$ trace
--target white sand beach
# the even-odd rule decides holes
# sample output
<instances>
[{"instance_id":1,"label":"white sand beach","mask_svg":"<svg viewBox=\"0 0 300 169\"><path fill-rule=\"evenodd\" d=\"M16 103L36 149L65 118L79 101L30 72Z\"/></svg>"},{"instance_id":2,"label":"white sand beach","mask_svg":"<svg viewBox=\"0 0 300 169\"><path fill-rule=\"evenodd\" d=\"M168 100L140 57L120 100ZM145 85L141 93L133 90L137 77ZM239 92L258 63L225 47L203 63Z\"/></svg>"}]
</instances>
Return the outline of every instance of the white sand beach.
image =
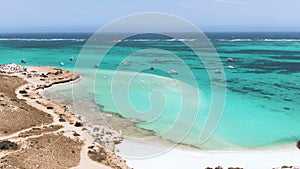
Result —
<instances>
[{"instance_id":1,"label":"white sand beach","mask_svg":"<svg viewBox=\"0 0 300 169\"><path fill-rule=\"evenodd\" d=\"M143 151L152 151L157 148L158 144L140 142L126 139L119 145L116 146L120 151L119 155L127 161L127 165L136 169L170 168L175 169L181 169L185 168L192 169L197 169L210 167L213 168L220 166L224 168L228 168L232 167L234 168L238 167L246 169L265 169L282 168L282 166L293 166L292 168L296 169L300 169L300 151L295 147L285 148L281 149L267 150L259 150L237 151L212 151L190 150L179 148L175 148L164 154L148 158L136 159L130 157L126 157L122 156L122 153L130 152Z\"/></svg>"}]
</instances>

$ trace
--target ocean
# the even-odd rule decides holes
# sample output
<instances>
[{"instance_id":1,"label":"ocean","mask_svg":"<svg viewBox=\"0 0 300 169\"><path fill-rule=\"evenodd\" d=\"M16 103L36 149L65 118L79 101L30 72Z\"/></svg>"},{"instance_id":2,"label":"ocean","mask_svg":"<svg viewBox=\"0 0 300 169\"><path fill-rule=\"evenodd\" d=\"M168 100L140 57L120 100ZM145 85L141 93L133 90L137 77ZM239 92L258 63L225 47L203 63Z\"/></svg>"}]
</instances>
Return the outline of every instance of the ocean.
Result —
<instances>
[{"instance_id":1,"label":"ocean","mask_svg":"<svg viewBox=\"0 0 300 169\"><path fill-rule=\"evenodd\" d=\"M195 76L197 85L192 84L183 78L179 85L185 86L189 94L185 98L187 103L198 103L193 94L199 92L200 98L200 108L193 121L180 121L181 126L191 126L191 130L186 131L184 136L179 142L205 149L252 149L293 144L300 139L300 82L300 33L286 32L210 32L205 33L215 48L224 66L224 74L226 78L226 97L224 111L221 120L211 138L204 144L198 141L211 105L212 95L211 83L203 63L190 52L184 44L185 40L190 43L197 42L190 33L185 39L170 39L160 36L149 35L123 41L115 39L119 44L110 50L111 57L103 61L95 73L94 65L81 72L83 79L73 85L65 85L49 89L43 93L48 97L72 106L72 99L80 100L75 111L88 120L96 122L100 112L97 110L116 113L125 118L131 118L141 120L136 127L152 131L163 139L178 141L178 135L182 135L182 129L179 125L173 130L169 130L178 119L180 113L187 117L187 111L179 112L182 108L182 93L177 89L178 84L173 81L169 73L157 70L150 70L150 66L158 67L162 66L169 70L173 69L179 72L178 77L182 77L181 62L172 60L172 54L180 57L190 69ZM76 70L76 61L80 55L82 48L92 34L88 33L1 33L0 38L0 64L15 62L22 65L50 65L72 70ZM135 53L132 57L123 62L123 67L119 70L122 74L114 91L111 90L111 83L114 76L114 72L122 63L121 55ZM165 50L144 50L140 52L135 52L148 47L153 47L163 46ZM128 95L130 102L126 102L123 97L125 87L129 88ZM143 69L142 73L130 80L133 72ZM228 62L226 58L232 58L235 62ZM128 79L131 83L130 87L126 86ZM230 64L235 69L226 69ZM145 113L130 113L137 110ZM150 99L153 92L157 97ZM94 86L86 84L94 81ZM101 46L96 46L97 50L101 50ZM91 52L91 57L98 57ZM70 57L74 57L74 61L70 61ZM27 63L21 63L22 59ZM119 101L116 107L115 101ZM131 104L130 108L125 106ZM194 105L187 105L188 108Z\"/></svg>"}]
</instances>

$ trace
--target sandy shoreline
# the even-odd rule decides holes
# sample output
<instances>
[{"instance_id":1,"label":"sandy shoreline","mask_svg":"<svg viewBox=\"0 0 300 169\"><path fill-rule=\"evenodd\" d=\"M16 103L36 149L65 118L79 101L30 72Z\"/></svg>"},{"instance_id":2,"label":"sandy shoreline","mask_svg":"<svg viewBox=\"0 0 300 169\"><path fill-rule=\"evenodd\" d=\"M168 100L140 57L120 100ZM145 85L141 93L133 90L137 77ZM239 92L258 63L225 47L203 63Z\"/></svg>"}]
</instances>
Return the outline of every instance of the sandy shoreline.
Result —
<instances>
[{"instance_id":1,"label":"sandy shoreline","mask_svg":"<svg viewBox=\"0 0 300 169\"><path fill-rule=\"evenodd\" d=\"M80 78L79 75L69 71L60 69L53 67L45 66L47 67L26 67L26 72L22 71L15 73L9 74L0 73L1 76L7 76L11 77L16 76L28 82L17 88L16 93L18 99L26 101L27 104L52 116L52 121L45 124L39 124L5 135L0 135L0 141L6 140L17 143L22 146L18 150L0 151L0 168L9 168L8 166L24 168L24 166L8 161L10 160L19 159L12 155L17 154L21 155L28 150L37 152L42 151L45 159L47 156L45 149L39 150L34 149L36 145L28 148L28 141L33 139L40 140L49 139L54 137L63 138L68 142L73 142L71 148L74 148L75 156L71 158L66 158L63 162L67 163L71 160L76 161L73 163L69 163L67 168L85 169L102 168L128 168L127 165L136 169L158 168L172 168L177 169L186 168L193 169L222 166L224 168L247 168L252 169L282 168L282 166L295 166L290 168L298 169L300 165L299 155L300 151L294 146L289 146L283 149L270 149L254 150L232 151L205 151L192 148L175 147L161 154L149 157L141 158L145 152L151 153L166 149L166 145L155 142L148 142L133 140L127 138L123 139L122 133L107 126L95 126L90 124L71 112L65 107L41 96L39 92L55 84L66 84ZM59 164L51 166L50 163L39 163L30 160L26 165L35 165L31 168L60 168ZM98 163L92 160L89 156L97 160L103 163ZM49 157L48 161L58 162ZM75 127L76 123L84 126ZM61 141L60 145L63 146L65 143ZM105 136L109 136L108 141ZM102 159L104 155L106 158ZM16 70L11 71L16 72Z\"/></svg>"},{"instance_id":2,"label":"sandy shoreline","mask_svg":"<svg viewBox=\"0 0 300 169\"><path fill-rule=\"evenodd\" d=\"M125 138L123 142L116 147L121 151L118 154L127 161L128 165L137 169L167 168L180 169L185 168L194 169L205 168L209 167L214 168L220 166L223 168L238 168L238 167L246 169L262 169L285 168L282 166L288 166L294 169L300 169L300 159L299 161L300 152L298 148L292 147L280 149L264 150L223 151L212 151L206 150L188 149L176 147L162 154L155 156L147 158L139 158L128 156L123 155L126 154L144 154L138 151L146 151L150 152L157 148L158 144L146 142L148 143L127 139Z\"/></svg>"},{"instance_id":3,"label":"sandy shoreline","mask_svg":"<svg viewBox=\"0 0 300 169\"><path fill-rule=\"evenodd\" d=\"M25 123L23 125L11 132L2 127L5 131L1 132L5 134L0 135L1 144L3 144L0 153L0 168L45 168L43 169L57 168L128 168L123 160L114 153L114 144L122 140L122 135L113 129L103 126L92 126L84 122L77 116L71 112L64 106L58 104L48 99L41 97L38 91L56 84L71 82L79 78L79 75L70 71L48 66L40 67L29 66L25 68L15 64L10 64L6 65L1 65L0 69L1 73L0 76L6 80L7 82L1 90L2 94L1 112L4 118L8 112L7 108L12 107L9 112L14 112L19 109L24 109L24 113L30 113L27 108L32 108L43 117L48 117L49 120L36 123L31 123L35 121L35 117L26 120L21 118L16 113L16 118L10 116L6 121L13 124ZM25 106L13 105L8 100L14 100L18 103L20 102ZM8 84L19 80L19 86L11 87ZM93 137L89 132L97 133L97 137ZM104 135L106 140L102 141ZM93 141L98 138L98 142ZM15 145L13 150L11 145Z\"/></svg>"}]
</instances>

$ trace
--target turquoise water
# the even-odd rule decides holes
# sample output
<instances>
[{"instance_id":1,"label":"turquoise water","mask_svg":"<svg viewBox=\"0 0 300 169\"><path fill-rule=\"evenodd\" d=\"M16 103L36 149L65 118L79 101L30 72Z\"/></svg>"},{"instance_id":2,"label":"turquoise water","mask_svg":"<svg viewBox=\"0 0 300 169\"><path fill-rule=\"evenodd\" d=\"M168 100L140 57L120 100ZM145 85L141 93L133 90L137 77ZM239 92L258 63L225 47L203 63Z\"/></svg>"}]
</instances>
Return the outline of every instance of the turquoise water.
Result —
<instances>
[{"instance_id":1,"label":"turquoise water","mask_svg":"<svg viewBox=\"0 0 300 169\"><path fill-rule=\"evenodd\" d=\"M149 117L145 114L139 116L131 113L121 114L125 117L136 118L143 120L151 120L151 122L137 124L138 127L152 130L161 135L172 125L179 113L181 98L175 84L171 80L155 75L168 76L168 73L157 71L148 71L149 65L180 68L181 62L172 60L172 54L176 54L184 59L195 75L200 89L187 84L189 91L200 92L200 110L192 130L183 142L201 147L213 148L224 148L234 146L248 148L252 148L289 143L293 143L300 139L300 103L299 99L300 93L300 33L208 33L207 35L218 52L225 67L230 64L236 68L231 70L225 69L227 88L226 103L222 119L216 131L210 140L205 145L199 144L199 136L210 105L211 97L210 81L202 63L198 61L192 53L179 43L174 43L161 39L153 41L148 38L138 42L132 41L121 43L112 50L108 59L104 61L95 77L87 72L94 70L93 65L83 74L83 80L77 84L76 96L91 102L96 102L105 111L120 113L113 103L110 86L113 70L120 65L121 61L119 56L149 46L164 46L170 53L163 51L145 51L135 54L132 60L128 59L127 64L123 66L124 78L136 69L144 67L146 71L133 79L129 92L132 103L138 110L158 112L163 111L159 118ZM25 60L27 65L51 65L73 70L76 63L68 60L72 57L78 58L81 49L90 34L0 34L0 63L15 62L19 64L21 59ZM162 100L154 99L152 103L162 103L165 99L169 101L165 106L152 109L149 100L149 93L154 89L163 91L164 95L158 95ZM71 86L50 89L49 93L54 92L67 99L72 99ZM176 134L180 133L180 128L175 128L172 133L163 135L165 139L176 139ZM95 88L83 83L95 78ZM225 62L229 56L236 61L232 63ZM159 57L159 63L152 62L154 57ZM188 102L194 103L193 96ZM65 66L60 66L60 62L64 62ZM191 123L182 121L182 125ZM133 67L129 64L139 65ZM120 86L125 85L120 82Z\"/></svg>"}]
</instances>

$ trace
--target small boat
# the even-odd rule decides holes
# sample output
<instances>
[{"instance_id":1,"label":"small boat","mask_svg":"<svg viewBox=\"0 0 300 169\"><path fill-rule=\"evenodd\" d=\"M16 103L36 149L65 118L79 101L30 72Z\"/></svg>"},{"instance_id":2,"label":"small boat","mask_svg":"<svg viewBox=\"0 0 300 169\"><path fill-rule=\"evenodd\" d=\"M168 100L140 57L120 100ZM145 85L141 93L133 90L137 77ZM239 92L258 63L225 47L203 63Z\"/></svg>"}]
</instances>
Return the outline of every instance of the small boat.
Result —
<instances>
[{"instance_id":1,"label":"small boat","mask_svg":"<svg viewBox=\"0 0 300 169\"><path fill-rule=\"evenodd\" d=\"M152 66L151 65L150 70L154 70L154 67Z\"/></svg>"},{"instance_id":2,"label":"small boat","mask_svg":"<svg viewBox=\"0 0 300 169\"><path fill-rule=\"evenodd\" d=\"M61 62L60 65L63 66L64 66L64 62Z\"/></svg>"},{"instance_id":3,"label":"small boat","mask_svg":"<svg viewBox=\"0 0 300 169\"><path fill-rule=\"evenodd\" d=\"M234 59L232 58L227 58L226 61L230 62L234 62Z\"/></svg>"},{"instance_id":4,"label":"small boat","mask_svg":"<svg viewBox=\"0 0 300 169\"><path fill-rule=\"evenodd\" d=\"M233 69L235 68L231 65L227 66L228 69Z\"/></svg>"},{"instance_id":5,"label":"small boat","mask_svg":"<svg viewBox=\"0 0 300 169\"><path fill-rule=\"evenodd\" d=\"M27 61L21 60L21 63L25 64L26 62Z\"/></svg>"},{"instance_id":6,"label":"small boat","mask_svg":"<svg viewBox=\"0 0 300 169\"><path fill-rule=\"evenodd\" d=\"M223 74L223 71L219 69L216 69L215 72L217 74Z\"/></svg>"},{"instance_id":7,"label":"small boat","mask_svg":"<svg viewBox=\"0 0 300 169\"><path fill-rule=\"evenodd\" d=\"M176 71L172 69L168 72L173 75L177 75L178 73L178 71Z\"/></svg>"},{"instance_id":8,"label":"small boat","mask_svg":"<svg viewBox=\"0 0 300 169\"><path fill-rule=\"evenodd\" d=\"M98 68L99 67L96 63L94 66L94 68Z\"/></svg>"},{"instance_id":9,"label":"small boat","mask_svg":"<svg viewBox=\"0 0 300 169\"><path fill-rule=\"evenodd\" d=\"M123 61L122 64L125 65L128 63L125 61Z\"/></svg>"},{"instance_id":10,"label":"small boat","mask_svg":"<svg viewBox=\"0 0 300 169\"><path fill-rule=\"evenodd\" d=\"M74 61L74 57L72 57L68 60L73 61Z\"/></svg>"}]
</instances>

